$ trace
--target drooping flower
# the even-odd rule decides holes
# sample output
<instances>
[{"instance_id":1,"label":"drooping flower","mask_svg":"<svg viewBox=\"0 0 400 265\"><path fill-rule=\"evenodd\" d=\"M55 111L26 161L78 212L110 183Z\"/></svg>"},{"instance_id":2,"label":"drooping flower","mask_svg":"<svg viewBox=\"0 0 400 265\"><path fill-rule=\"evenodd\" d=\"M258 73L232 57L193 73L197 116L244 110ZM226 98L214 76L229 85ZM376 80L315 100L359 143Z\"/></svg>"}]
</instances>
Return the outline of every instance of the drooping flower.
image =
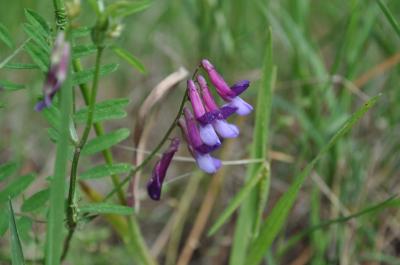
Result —
<instances>
[{"instance_id":1,"label":"drooping flower","mask_svg":"<svg viewBox=\"0 0 400 265\"><path fill-rule=\"evenodd\" d=\"M253 107L238 96L242 93L248 88L250 82L247 80L243 80L236 83L230 87L225 81L221 75L217 72L212 64L208 60L204 59L201 62L202 67L207 73L209 77L211 82L215 87L218 93L228 104L225 105L236 109L236 113L239 115L246 115L250 113L253 109Z\"/></svg>"},{"instance_id":2,"label":"drooping flower","mask_svg":"<svg viewBox=\"0 0 400 265\"><path fill-rule=\"evenodd\" d=\"M214 114L215 119L211 121L214 128L221 137L226 138L236 138L239 134L239 130L237 126L228 123L225 119L236 111L236 108L231 107L227 106L220 108L216 104L210 91L209 90L206 80L203 76L199 75L197 79L201 89L203 101L204 101L207 111Z\"/></svg>"},{"instance_id":3,"label":"drooping flower","mask_svg":"<svg viewBox=\"0 0 400 265\"><path fill-rule=\"evenodd\" d=\"M153 170L152 175L150 179L147 184L147 188L148 194L153 200L159 200L161 195L162 186L169 166L175 153L176 153L179 147L180 142L179 138L173 138L168 149L164 152L160 160L156 164Z\"/></svg>"},{"instance_id":4,"label":"drooping flower","mask_svg":"<svg viewBox=\"0 0 400 265\"><path fill-rule=\"evenodd\" d=\"M195 84L193 80L188 80L187 84L188 86L188 93L189 97L196 119L200 122L199 131L200 137L203 142L207 145L212 146L220 145L221 142L216 133L211 123L217 117L210 112L206 112L201 98Z\"/></svg>"},{"instance_id":5,"label":"drooping flower","mask_svg":"<svg viewBox=\"0 0 400 265\"><path fill-rule=\"evenodd\" d=\"M37 103L35 107L35 111L41 111L42 109L51 105L52 100L56 93L60 88L62 84L65 80L67 75L70 53L70 44L65 41L65 37L63 32L60 32L57 37L55 41L50 60L50 68L47 74L43 89L44 96L43 100Z\"/></svg>"},{"instance_id":6,"label":"drooping flower","mask_svg":"<svg viewBox=\"0 0 400 265\"><path fill-rule=\"evenodd\" d=\"M221 166L221 161L211 156L209 153L219 147L219 145L209 146L202 141L197 125L197 123L189 109L186 106L184 109L184 120L179 120L179 125L187 142L189 151L195 159L197 164L200 169L207 173L215 173Z\"/></svg>"}]
</instances>

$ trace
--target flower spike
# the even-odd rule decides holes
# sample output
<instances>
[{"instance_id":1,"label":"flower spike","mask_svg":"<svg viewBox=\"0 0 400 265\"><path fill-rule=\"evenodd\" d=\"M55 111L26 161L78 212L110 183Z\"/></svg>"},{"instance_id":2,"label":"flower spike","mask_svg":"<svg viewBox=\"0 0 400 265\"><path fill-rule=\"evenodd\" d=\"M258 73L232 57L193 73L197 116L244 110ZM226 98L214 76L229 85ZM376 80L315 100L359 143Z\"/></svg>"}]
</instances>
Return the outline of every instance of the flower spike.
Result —
<instances>
[{"instance_id":1,"label":"flower spike","mask_svg":"<svg viewBox=\"0 0 400 265\"><path fill-rule=\"evenodd\" d=\"M152 175L150 179L147 184L147 188L148 194L153 200L159 200L161 195L162 185L166 175L167 170L171 162L174 155L177 151L179 147L180 142L179 138L173 138L169 147L163 154L160 160L156 164L153 170Z\"/></svg>"},{"instance_id":2,"label":"flower spike","mask_svg":"<svg viewBox=\"0 0 400 265\"><path fill-rule=\"evenodd\" d=\"M52 51L51 58L51 63L50 68L47 74L45 83L43 88L44 98L43 100L36 104L35 109L37 111L41 111L42 109L51 105L52 100L56 93L60 88L62 84L65 80L67 75L70 53L70 44L65 41L64 33L60 32L57 37L55 41L54 47Z\"/></svg>"}]
</instances>

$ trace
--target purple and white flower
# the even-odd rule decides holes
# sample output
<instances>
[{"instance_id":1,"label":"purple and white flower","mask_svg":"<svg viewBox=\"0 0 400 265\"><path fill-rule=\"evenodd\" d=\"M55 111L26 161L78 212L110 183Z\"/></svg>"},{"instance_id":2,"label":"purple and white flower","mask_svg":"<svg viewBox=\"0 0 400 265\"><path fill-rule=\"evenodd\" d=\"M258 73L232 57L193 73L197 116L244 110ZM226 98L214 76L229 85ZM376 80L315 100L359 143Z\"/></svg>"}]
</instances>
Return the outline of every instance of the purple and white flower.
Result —
<instances>
[{"instance_id":1,"label":"purple and white flower","mask_svg":"<svg viewBox=\"0 0 400 265\"><path fill-rule=\"evenodd\" d=\"M239 134L239 130L237 126L228 123L225 119L236 111L236 108L230 107L232 106L227 106L220 108L216 104L210 91L209 90L206 80L203 76L200 75L196 78L200 86L204 103L208 112L213 113L215 118L211 122L214 128L217 132L222 138L236 138Z\"/></svg>"},{"instance_id":2,"label":"purple and white flower","mask_svg":"<svg viewBox=\"0 0 400 265\"><path fill-rule=\"evenodd\" d=\"M188 86L188 93L189 97L194 113L196 120L198 120L200 124L199 128L199 132L201 140L207 145L211 146L220 145L221 142L211 123L216 117L213 116L212 113L206 112L206 111L199 93L195 84L193 80L188 80L187 84Z\"/></svg>"},{"instance_id":3,"label":"purple and white flower","mask_svg":"<svg viewBox=\"0 0 400 265\"><path fill-rule=\"evenodd\" d=\"M65 37L63 32L60 32L57 37L55 41L50 60L50 68L47 74L45 82L43 89L44 96L43 100L37 103L35 107L35 111L40 111L44 108L49 107L56 93L60 88L62 84L65 80L67 75L70 55L70 44L65 41Z\"/></svg>"},{"instance_id":4,"label":"purple and white flower","mask_svg":"<svg viewBox=\"0 0 400 265\"><path fill-rule=\"evenodd\" d=\"M189 151L195 159L197 164L200 169L207 173L215 173L221 166L221 161L211 156L209 153L218 148L220 144L212 146L210 146L203 142L200 136L200 133L198 129L196 120L195 120L193 115L186 106L184 109L184 120L179 120L179 125L181 128L188 144Z\"/></svg>"},{"instance_id":5,"label":"purple and white flower","mask_svg":"<svg viewBox=\"0 0 400 265\"><path fill-rule=\"evenodd\" d=\"M164 152L160 160L156 164L153 170L152 175L150 179L147 184L147 191L149 196L154 200L159 200L161 196L162 185L164 181L167 171L174 155L177 151L179 147L180 142L179 138L173 138L168 149Z\"/></svg>"},{"instance_id":6,"label":"purple and white flower","mask_svg":"<svg viewBox=\"0 0 400 265\"><path fill-rule=\"evenodd\" d=\"M253 111L253 107L238 96L245 91L249 86L249 80L243 80L236 83L230 87L225 81L221 75L217 72L212 64L208 60L204 59L201 61L201 65L208 75L212 84L214 85L218 94L228 103L222 107L230 107L235 108L238 115L246 115Z\"/></svg>"}]
</instances>

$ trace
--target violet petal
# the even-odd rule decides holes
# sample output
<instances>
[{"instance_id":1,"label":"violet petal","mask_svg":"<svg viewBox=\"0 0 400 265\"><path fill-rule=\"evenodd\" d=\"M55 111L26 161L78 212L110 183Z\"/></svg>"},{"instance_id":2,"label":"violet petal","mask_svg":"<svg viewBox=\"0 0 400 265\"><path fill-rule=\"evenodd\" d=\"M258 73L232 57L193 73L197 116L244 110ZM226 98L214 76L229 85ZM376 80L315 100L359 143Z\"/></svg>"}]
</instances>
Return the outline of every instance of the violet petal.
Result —
<instances>
[{"instance_id":1,"label":"violet petal","mask_svg":"<svg viewBox=\"0 0 400 265\"><path fill-rule=\"evenodd\" d=\"M230 101L232 98L236 96L235 92L231 90L221 75L216 71L214 67L208 60L204 59L201 62L202 67L205 69L210 79L212 84L214 85L216 89L218 94L226 101Z\"/></svg>"},{"instance_id":2,"label":"violet petal","mask_svg":"<svg viewBox=\"0 0 400 265\"><path fill-rule=\"evenodd\" d=\"M249 87L250 83L250 81L248 80L242 80L235 83L235 84L231 86L231 90L235 92L236 96L240 95L242 93Z\"/></svg>"},{"instance_id":3,"label":"violet petal","mask_svg":"<svg viewBox=\"0 0 400 265\"><path fill-rule=\"evenodd\" d=\"M195 158L196 160L196 162L199 168L205 172L211 174L216 172L221 166L221 162L217 159L213 157L209 154L201 154L197 153Z\"/></svg>"},{"instance_id":4,"label":"violet petal","mask_svg":"<svg viewBox=\"0 0 400 265\"><path fill-rule=\"evenodd\" d=\"M237 114L242 116L247 115L252 112L253 108L252 106L239 97L235 97L226 105L235 108L237 108L236 111Z\"/></svg>"},{"instance_id":5,"label":"violet petal","mask_svg":"<svg viewBox=\"0 0 400 265\"><path fill-rule=\"evenodd\" d=\"M162 184L163 184L168 168L176 151L178 150L180 142L178 138L172 139L169 147L163 154L160 160L156 164L152 172L152 176L147 184L147 190L150 197L154 200L159 200L161 195Z\"/></svg>"},{"instance_id":6,"label":"violet petal","mask_svg":"<svg viewBox=\"0 0 400 265\"><path fill-rule=\"evenodd\" d=\"M238 136L239 135L239 131L238 127L232 124L229 124L226 120L218 119L213 122L213 126L219 135L224 138L234 138Z\"/></svg>"},{"instance_id":7,"label":"violet petal","mask_svg":"<svg viewBox=\"0 0 400 265\"><path fill-rule=\"evenodd\" d=\"M206 144L210 146L212 146L217 145L221 143L219 138L212 125L210 124L206 124L208 125L201 125L199 131L201 140Z\"/></svg>"}]
</instances>

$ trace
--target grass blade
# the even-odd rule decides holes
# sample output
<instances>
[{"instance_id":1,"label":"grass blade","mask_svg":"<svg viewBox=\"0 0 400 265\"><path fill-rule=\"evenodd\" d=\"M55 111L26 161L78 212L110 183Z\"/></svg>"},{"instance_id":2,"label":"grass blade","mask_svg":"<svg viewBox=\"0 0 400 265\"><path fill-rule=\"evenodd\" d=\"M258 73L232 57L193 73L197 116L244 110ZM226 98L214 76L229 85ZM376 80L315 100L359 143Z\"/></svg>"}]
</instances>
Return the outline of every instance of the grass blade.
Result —
<instances>
[{"instance_id":1,"label":"grass blade","mask_svg":"<svg viewBox=\"0 0 400 265\"><path fill-rule=\"evenodd\" d=\"M235 196L230 202L229 204L220 215L209 230L208 237L214 235L229 218L240 205L253 189L261 179L266 177L269 173L269 169L265 166L261 168L255 177L250 179L244 186Z\"/></svg>"},{"instance_id":2,"label":"grass blade","mask_svg":"<svg viewBox=\"0 0 400 265\"><path fill-rule=\"evenodd\" d=\"M280 249L278 255L280 256L293 246L300 240L305 236L318 230L323 229L332 225L346 222L355 218L368 214L370 214L381 211L388 208L395 207L400 207L400 199L396 199L393 197L390 198L376 204L367 207L362 210L350 215L344 216L337 218L325 221L310 227L296 234L288 240L283 249Z\"/></svg>"},{"instance_id":3,"label":"grass blade","mask_svg":"<svg viewBox=\"0 0 400 265\"><path fill-rule=\"evenodd\" d=\"M274 68L272 60L272 33L269 29L264 58L263 74L257 97L257 103L255 117L255 127L253 135L254 140L251 147L251 159L260 159L267 160L267 153L269 125L272 96L272 88L276 73L276 68ZM260 207L264 207L259 204L259 192L261 188L259 185L246 199L241 206L239 214L239 218L236 224L233 245L230 258L230 264L235 265L244 265L247 255L247 248L251 237L255 232L258 215ZM250 165L247 170L247 181L250 181L257 176L257 174L263 163L259 163Z\"/></svg>"},{"instance_id":4,"label":"grass blade","mask_svg":"<svg viewBox=\"0 0 400 265\"><path fill-rule=\"evenodd\" d=\"M348 119L345 123L336 133L331 139L320 151L317 155L306 167L277 202L266 220L261 227L260 234L253 242L250 248L250 252L246 262L251 265L255 264L259 264L262 259L283 226L290 210L297 197L298 193L307 177L310 175L311 171L322 156L326 154L330 148L332 148L340 138L344 136L361 118L372 106L374 106L380 95L374 97L368 101Z\"/></svg>"},{"instance_id":5,"label":"grass blade","mask_svg":"<svg viewBox=\"0 0 400 265\"><path fill-rule=\"evenodd\" d=\"M400 26L398 22L395 18L394 16L388 7L383 1L384 0L378 0L378 2L379 6L385 15L387 19L393 28L396 32L399 37L400 37Z\"/></svg>"},{"instance_id":6,"label":"grass blade","mask_svg":"<svg viewBox=\"0 0 400 265\"><path fill-rule=\"evenodd\" d=\"M10 232L11 238L10 237L11 245L11 255L12 265L25 265L24 258L21 243L19 237L17 228L13 209L12 205L11 200L8 201L9 207L9 225L11 233Z\"/></svg>"}]
</instances>

